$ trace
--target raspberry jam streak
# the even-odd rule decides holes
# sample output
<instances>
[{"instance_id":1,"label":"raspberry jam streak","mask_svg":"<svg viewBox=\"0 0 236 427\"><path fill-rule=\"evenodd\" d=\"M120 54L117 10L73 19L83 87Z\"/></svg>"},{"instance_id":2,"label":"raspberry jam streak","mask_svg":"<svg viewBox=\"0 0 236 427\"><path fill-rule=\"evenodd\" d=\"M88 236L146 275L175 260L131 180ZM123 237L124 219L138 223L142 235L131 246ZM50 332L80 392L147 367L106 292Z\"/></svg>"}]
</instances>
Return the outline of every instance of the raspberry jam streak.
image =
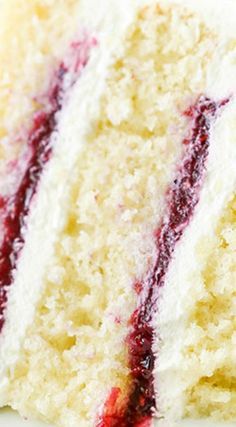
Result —
<instances>
[{"instance_id":1,"label":"raspberry jam streak","mask_svg":"<svg viewBox=\"0 0 236 427\"><path fill-rule=\"evenodd\" d=\"M155 265L138 287L142 292L138 292L139 298L138 307L131 317L131 332L128 337L129 365L131 374L131 384L128 396L120 409L121 390L114 388L113 393L106 402L102 419L98 422L98 427L147 427L151 425L152 418L157 410L156 406L153 373L155 357L152 347L155 336L153 321L158 305L159 291L163 287L165 279L176 245L181 238L191 219L200 197L200 192L203 184L209 149L211 127L221 110L229 101L228 99L220 102L215 102L208 98L201 96L194 105L184 113L191 120L191 130L189 135L183 142L186 148L185 152L174 179L167 192L167 206L165 215L155 235L157 253Z\"/></svg>"},{"instance_id":2,"label":"raspberry jam streak","mask_svg":"<svg viewBox=\"0 0 236 427\"><path fill-rule=\"evenodd\" d=\"M0 197L1 218L3 230L3 236L0 248L0 332L4 324L4 312L7 302L8 290L13 281L14 273L20 253L24 245L27 220L32 200L37 190L40 179L45 166L50 159L53 151L52 134L57 130L57 114L62 108L66 93L75 83L89 59L89 52L92 46L96 45L95 39L87 40L87 39L80 42L73 43L70 48L67 59L59 64L58 68L55 72L47 94L42 97L42 103L43 107L34 115L32 127L27 134L27 146L28 160L18 184L17 188L13 194L7 197Z\"/></svg>"}]
</instances>

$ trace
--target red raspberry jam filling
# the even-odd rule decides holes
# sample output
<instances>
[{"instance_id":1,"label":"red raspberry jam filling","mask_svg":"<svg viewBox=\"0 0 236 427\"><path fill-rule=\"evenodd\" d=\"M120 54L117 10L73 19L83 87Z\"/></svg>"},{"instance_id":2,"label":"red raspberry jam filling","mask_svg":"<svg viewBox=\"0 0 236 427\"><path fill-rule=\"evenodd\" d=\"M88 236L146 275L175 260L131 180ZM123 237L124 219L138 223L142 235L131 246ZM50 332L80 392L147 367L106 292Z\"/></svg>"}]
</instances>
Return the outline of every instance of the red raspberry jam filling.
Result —
<instances>
[{"instance_id":1,"label":"red raspberry jam filling","mask_svg":"<svg viewBox=\"0 0 236 427\"><path fill-rule=\"evenodd\" d=\"M103 418L98 423L98 427L147 427L151 425L152 417L157 411L155 397L153 369L154 369L155 356L152 348L152 344L155 338L155 332L152 323L158 308L158 301L160 289L164 286L166 275L176 246L188 225L194 213L194 209L199 201L205 174L209 148L211 128L222 108L228 103L229 99L219 102L215 102L208 98L201 96L194 105L185 112L192 122L190 135L182 142L186 147L185 153L180 164L175 177L167 193L167 207L165 216L155 234L157 254L154 267L148 273L144 281L135 286L139 298L138 307L131 317L131 332L128 337L129 363L131 375L131 384L128 396L120 410L121 390L114 388L112 393L105 405Z\"/></svg>"},{"instance_id":2,"label":"red raspberry jam filling","mask_svg":"<svg viewBox=\"0 0 236 427\"><path fill-rule=\"evenodd\" d=\"M3 230L3 236L0 248L0 332L4 324L4 312L7 302L8 290L14 279L14 274L19 256L25 241L25 234L27 226L27 219L33 198L36 192L45 166L51 158L53 150L52 140L51 136L57 130L57 114L62 108L66 93L75 83L88 61L90 49L97 44L94 39L86 39L72 44L68 55L68 59L60 63L54 74L50 87L47 94L43 96L43 107L40 111L36 113L33 119L33 124L27 135L27 144L28 160L23 173L16 190L12 195L4 198L0 197L1 218Z\"/></svg>"}]
</instances>

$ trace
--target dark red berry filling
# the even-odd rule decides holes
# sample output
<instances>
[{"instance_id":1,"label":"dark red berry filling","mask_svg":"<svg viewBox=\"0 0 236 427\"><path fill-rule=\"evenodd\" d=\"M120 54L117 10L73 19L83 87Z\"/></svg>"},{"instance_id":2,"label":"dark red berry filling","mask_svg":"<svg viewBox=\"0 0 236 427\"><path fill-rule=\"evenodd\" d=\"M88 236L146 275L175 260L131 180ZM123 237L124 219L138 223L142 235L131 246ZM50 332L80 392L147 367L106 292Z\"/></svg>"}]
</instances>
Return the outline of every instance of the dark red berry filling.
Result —
<instances>
[{"instance_id":1,"label":"dark red berry filling","mask_svg":"<svg viewBox=\"0 0 236 427\"><path fill-rule=\"evenodd\" d=\"M27 144L28 160L15 192L10 196L4 198L0 196L0 204L3 236L0 248L0 332L4 324L4 312L7 302L8 290L13 281L14 273L20 253L24 245L25 239L25 233L27 225L27 219L30 209L32 200L37 190L42 173L52 154L53 148L51 135L57 130L57 114L62 108L66 92L74 85L82 70L87 64L91 47L97 43L94 39L87 39L72 44L67 60L59 64L58 68L54 74L48 93L42 97L44 107L40 111L36 113L33 119L33 124L27 136ZM65 85L65 78L67 77L67 85Z\"/></svg>"},{"instance_id":2,"label":"dark red berry filling","mask_svg":"<svg viewBox=\"0 0 236 427\"><path fill-rule=\"evenodd\" d=\"M120 399L121 389L113 398L112 403L108 400L104 409L104 414L98 425L100 427L145 427L150 426L153 415L157 412L155 396L153 371L155 361L155 357L152 346L155 336L155 332L152 323L158 308L158 301L160 290L164 285L166 275L176 246L193 216L194 210L199 200L205 173L209 149L211 127L223 106L228 103L229 99L219 102L215 102L208 98L201 96L194 105L185 112L192 122L190 135L182 142L186 147L185 153L167 194L167 207L165 215L155 234L157 254L155 264L144 280L135 285L139 301L138 307L131 317L131 332L128 337L129 362L131 375L131 384L129 394L120 410Z\"/></svg>"}]
</instances>

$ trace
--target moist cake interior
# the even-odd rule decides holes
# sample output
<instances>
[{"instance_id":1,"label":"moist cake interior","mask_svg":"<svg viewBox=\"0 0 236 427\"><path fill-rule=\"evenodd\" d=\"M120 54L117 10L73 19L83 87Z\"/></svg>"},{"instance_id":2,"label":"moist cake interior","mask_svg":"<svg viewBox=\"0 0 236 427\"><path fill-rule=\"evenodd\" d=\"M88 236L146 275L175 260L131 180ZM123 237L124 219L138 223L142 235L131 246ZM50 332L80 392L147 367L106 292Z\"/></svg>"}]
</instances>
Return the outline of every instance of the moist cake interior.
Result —
<instances>
[{"instance_id":1,"label":"moist cake interior","mask_svg":"<svg viewBox=\"0 0 236 427\"><path fill-rule=\"evenodd\" d=\"M0 6L1 41L0 56L3 67L0 78L0 173L2 178L0 203L2 238L0 253L1 316L0 357L2 368L0 383L0 399L2 406L9 405L25 417L40 419L62 427L149 427L154 417L174 423L179 418L212 418L219 420L236 420L235 307L236 183L236 104L234 96L236 77L226 78L220 68L222 59L230 77L235 75L236 44L232 34L224 37L192 8L170 2L147 1L136 4L112 1L110 7L102 0L100 15L90 18L93 1L33 1L13 0ZM12 36L14 24L19 31Z\"/></svg>"}]
</instances>

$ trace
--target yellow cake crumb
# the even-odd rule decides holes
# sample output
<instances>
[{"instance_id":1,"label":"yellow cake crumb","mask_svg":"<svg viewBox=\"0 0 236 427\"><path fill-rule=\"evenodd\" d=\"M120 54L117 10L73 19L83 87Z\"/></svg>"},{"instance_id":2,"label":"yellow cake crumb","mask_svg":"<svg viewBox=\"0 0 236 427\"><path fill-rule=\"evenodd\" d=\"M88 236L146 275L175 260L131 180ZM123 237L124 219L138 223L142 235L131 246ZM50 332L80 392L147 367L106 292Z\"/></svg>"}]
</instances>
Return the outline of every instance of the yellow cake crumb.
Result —
<instances>
[{"instance_id":1,"label":"yellow cake crumb","mask_svg":"<svg viewBox=\"0 0 236 427\"><path fill-rule=\"evenodd\" d=\"M89 134L71 178L70 205L66 224L55 245L54 259L45 275L45 288L36 312L34 322L29 328L17 366L10 373L9 404L23 415L38 417L64 427L91 426L113 386L118 387L125 391L129 383L129 372L125 339L129 330L128 321L136 305L136 297L133 287L135 280L142 278L153 263L155 254L155 245L153 234L163 214L165 193L182 152L182 140L186 133L186 119L182 112L205 88L206 68L215 48L215 37L208 32L195 16L178 8L154 6L143 10L128 31L123 55L119 57L110 69L105 92L100 104L100 117Z\"/></svg>"},{"instance_id":2,"label":"yellow cake crumb","mask_svg":"<svg viewBox=\"0 0 236 427\"><path fill-rule=\"evenodd\" d=\"M216 238L206 258L205 267L202 273L203 290L200 298L195 307L190 320L193 330L198 331L194 335L195 341L187 350L186 358L192 360L194 367L198 364L198 377L187 393L187 415L193 417L205 417L212 416L218 419L236 419L236 352L235 348L236 336L236 291L235 287L236 279L236 200L235 196L227 208L218 225L216 232Z\"/></svg>"}]
</instances>

